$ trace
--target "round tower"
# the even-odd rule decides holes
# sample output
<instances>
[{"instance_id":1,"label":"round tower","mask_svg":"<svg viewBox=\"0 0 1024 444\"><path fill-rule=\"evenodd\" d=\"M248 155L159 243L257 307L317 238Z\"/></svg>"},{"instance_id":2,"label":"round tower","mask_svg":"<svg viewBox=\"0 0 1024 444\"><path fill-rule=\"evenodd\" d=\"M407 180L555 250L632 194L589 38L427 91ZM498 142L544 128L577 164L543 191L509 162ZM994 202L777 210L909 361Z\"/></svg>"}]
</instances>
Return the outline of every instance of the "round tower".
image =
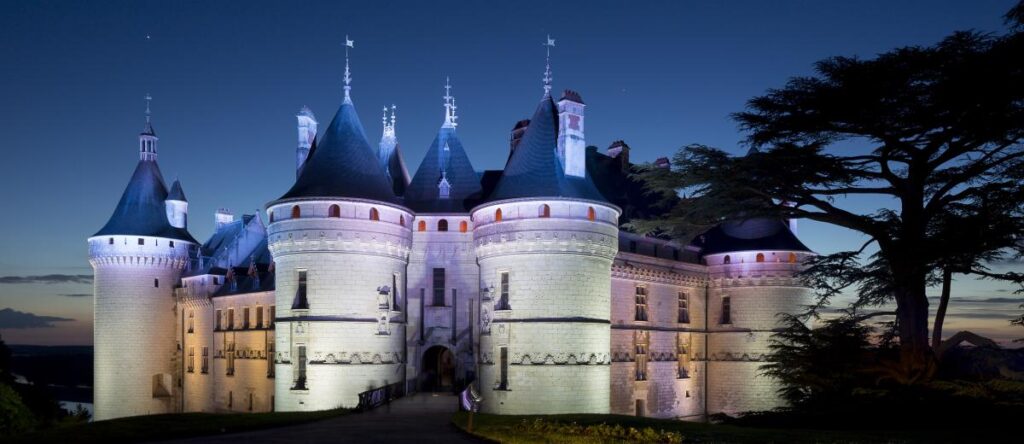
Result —
<instances>
[{"instance_id":1,"label":"round tower","mask_svg":"<svg viewBox=\"0 0 1024 444\"><path fill-rule=\"evenodd\" d=\"M734 414L755 410L768 410L780 405L777 382L761 374L759 367L767 362L765 358L771 336L780 325L778 313L801 313L813 300L812 292L796 278L804 260L813 254L781 220L759 218L725 223L711 230L703 236L702 254L709 270L707 326L708 330L708 383L707 414Z\"/></svg>"},{"instance_id":2,"label":"round tower","mask_svg":"<svg viewBox=\"0 0 1024 444\"><path fill-rule=\"evenodd\" d=\"M269 215L268 244L275 263L276 303L275 409L279 411L306 411L357 406L359 392L405 381L405 318L403 301L393 293L404 285L410 247L412 212L398 204L374 150L370 147L349 95L347 62L345 99L290 190L267 207Z\"/></svg>"},{"instance_id":3,"label":"round tower","mask_svg":"<svg viewBox=\"0 0 1024 444\"><path fill-rule=\"evenodd\" d=\"M184 227L173 223L168 192L157 164L156 137L150 122L147 104L147 120L145 129L140 135L140 161L111 218L101 230L88 239L90 263L94 271L94 419L101 420L120 417L171 412L175 410L176 383L173 379L175 355L175 304L173 291L189 258L197 243Z\"/></svg>"},{"instance_id":4,"label":"round tower","mask_svg":"<svg viewBox=\"0 0 1024 444\"><path fill-rule=\"evenodd\" d=\"M611 264L616 253L619 209L605 200L588 177L569 174L558 157L558 114L546 83L545 94L488 201L472 210L474 240L480 271L482 292L479 389L483 398L482 412L507 414L609 413L610 409L610 320Z\"/></svg>"}]
</instances>

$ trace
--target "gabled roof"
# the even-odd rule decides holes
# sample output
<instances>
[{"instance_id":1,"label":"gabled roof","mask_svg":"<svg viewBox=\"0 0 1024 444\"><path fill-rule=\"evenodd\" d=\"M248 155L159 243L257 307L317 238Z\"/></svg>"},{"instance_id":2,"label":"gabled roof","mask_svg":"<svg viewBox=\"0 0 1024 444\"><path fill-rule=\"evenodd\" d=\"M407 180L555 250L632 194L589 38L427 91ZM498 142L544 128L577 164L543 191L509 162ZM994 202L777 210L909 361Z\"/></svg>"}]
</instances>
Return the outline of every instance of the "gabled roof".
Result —
<instances>
[{"instance_id":1,"label":"gabled roof","mask_svg":"<svg viewBox=\"0 0 1024 444\"><path fill-rule=\"evenodd\" d=\"M320 139L315 151L311 151L295 183L288 192L283 195L280 200L297 198L332 197L358 198L388 202L395 202L395 196L375 153L369 144L362 126L351 101L346 100L340 107L326 131Z\"/></svg>"},{"instance_id":2,"label":"gabled roof","mask_svg":"<svg viewBox=\"0 0 1024 444\"><path fill-rule=\"evenodd\" d=\"M783 221L769 218L752 218L744 220L726 222L711 229L694 240L694 244L701 247L701 255L716 254L730 252L765 250L788 251L811 251L796 236Z\"/></svg>"},{"instance_id":3,"label":"gabled roof","mask_svg":"<svg viewBox=\"0 0 1024 444\"><path fill-rule=\"evenodd\" d=\"M107 223L93 236L120 235L131 235L160 237L198 243L185 229L172 227L167 218L165 201L168 195L164 180L155 160L140 160L117 206Z\"/></svg>"},{"instance_id":4,"label":"gabled roof","mask_svg":"<svg viewBox=\"0 0 1024 444\"><path fill-rule=\"evenodd\" d=\"M535 112L519 144L510 157L503 174L494 191L488 198L489 201L523 198L542 197L562 197L583 199L606 202L589 177L565 176L563 167L557 156L558 118L557 110L550 96L545 95Z\"/></svg>"},{"instance_id":5,"label":"gabled roof","mask_svg":"<svg viewBox=\"0 0 1024 444\"><path fill-rule=\"evenodd\" d=\"M465 212L471 205L470 200L479 197L481 189L480 177L474 169L456 133L455 128L442 127L432 143L405 193L405 205L417 212L436 213ZM451 187L449 198L441 199L439 195L439 186L442 176L442 170Z\"/></svg>"},{"instance_id":6,"label":"gabled roof","mask_svg":"<svg viewBox=\"0 0 1024 444\"><path fill-rule=\"evenodd\" d=\"M170 191L166 200L173 200L187 202L187 199L183 191L180 181L176 179L173 183Z\"/></svg>"}]
</instances>

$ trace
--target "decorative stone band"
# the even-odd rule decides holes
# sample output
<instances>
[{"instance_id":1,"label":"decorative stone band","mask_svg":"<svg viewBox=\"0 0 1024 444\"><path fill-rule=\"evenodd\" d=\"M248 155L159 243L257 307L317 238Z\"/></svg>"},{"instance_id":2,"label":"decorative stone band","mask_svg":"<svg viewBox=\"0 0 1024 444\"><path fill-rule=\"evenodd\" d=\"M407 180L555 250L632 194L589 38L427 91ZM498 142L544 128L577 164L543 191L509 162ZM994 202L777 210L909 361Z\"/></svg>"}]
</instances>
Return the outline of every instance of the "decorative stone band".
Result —
<instances>
[{"instance_id":1,"label":"decorative stone band","mask_svg":"<svg viewBox=\"0 0 1024 444\"><path fill-rule=\"evenodd\" d=\"M655 351L647 354L649 362L678 362L678 355L674 352L659 352ZM635 362L635 354L625 351L611 352L611 359L613 363L622 363Z\"/></svg>"},{"instance_id":2,"label":"decorative stone band","mask_svg":"<svg viewBox=\"0 0 1024 444\"><path fill-rule=\"evenodd\" d=\"M704 287L707 283L707 279L691 274L657 268L651 268L646 264L640 267L633 266L623 262L618 259L613 263L611 274L613 278L635 281L642 281L692 287Z\"/></svg>"},{"instance_id":3,"label":"decorative stone band","mask_svg":"<svg viewBox=\"0 0 1024 444\"><path fill-rule=\"evenodd\" d=\"M188 258L184 256L164 256L142 255L106 255L91 257L89 262L93 267L112 266L118 266L155 267L176 269L180 270L184 269L188 262Z\"/></svg>"},{"instance_id":4,"label":"decorative stone band","mask_svg":"<svg viewBox=\"0 0 1024 444\"><path fill-rule=\"evenodd\" d=\"M341 316L316 315L312 316L303 316L281 317L275 318L274 323L292 322L342 322L365 323L378 323L380 319L374 318L352 317ZM405 322L404 318L390 319L390 324L404 324Z\"/></svg>"},{"instance_id":5,"label":"decorative stone band","mask_svg":"<svg viewBox=\"0 0 1024 444\"><path fill-rule=\"evenodd\" d=\"M407 258L411 250L411 240L402 237L381 233L369 233L352 231L312 230L294 230L296 231L278 232L270 235L269 248L274 257L295 253L320 252L343 252L403 259Z\"/></svg>"},{"instance_id":6,"label":"decorative stone band","mask_svg":"<svg viewBox=\"0 0 1024 444\"><path fill-rule=\"evenodd\" d=\"M177 289L176 293L178 297L178 302L186 307L193 308L211 307L214 304L211 298L203 294L196 294L190 291L185 291L185 289Z\"/></svg>"},{"instance_id":7,"label":"decorative stone band","mask_svg":"<svg viewBox=\"0 0 1024 444\"><path fill-rule=\"evenodd\" d=\"M645 325L617 324L613 324L611 327L612 330L628 330L651 331L676 332L707 333L710 331L701 328L681 327L669 327ZM750 330L742 330L746 332Z\"/></svg>"},{"instance_id":8,"label":"decorative stone band","mask_svg":"<svg viewBox=\"0 0 1024 444\"><path fill-rule=\"evenodd\" d=\"M509 360L510 365L610 365L612 361L608 352L588 352L582 351L575 353L547 353L543 352L525 353L513 353ZM494 352L486 352L481 354L479 363L483 365L494 365Z\"/></svg>"},{"instance_id":9,"label":"decorative stone band","mask_svg":"<svg viewBox=\"0 0 1024 444\"><path fill-rule=\"evenodd\" d=\"M760 353L744 353L720 352L718 353L713 353L709 356L711 361L730 361L753 362L770 362L767 358L766 354Z\"/></svg>"},{"instance_id":10,"label":"decorative stone band","mask_svg":"<svg viewBox=\"0 0 1024 444\"><path fill-rule=\"evenodd\" d=\"M392 352L340 352L314 352L307 362L312 365L376 365L399 364L405 363L402 352L398 351ZM291 364L290 352L277 352L275 362L277 364Z\"/></svg>"},{"instance_id":11,"label":"decorative stone band","mask_svg":"<svg viewBox=\"0 0 1024 444\"><path fill-rule=\"evenodd\" d=\"M791 276L746 276L748 277L726 278L713 278L709 280L709 287L714 288L760 287L785 287L808 288L799 278Z\"/></svg>"},{"instance_id":12,"label":"decorative stone band","mask_svg":"<svg viewBox=\"0 0 1024 444\"><path fill-rule=\"evenodd\" d=\"M476 253L475 248L471 240L453 242L430 239L414 240L414 246L410 256L410 262L425 262L432 259L451 261L463 260L461 261L476 263Z\"/></svg>"},{"instance_id":13,"label":"decorative stone band","mask_svg":"<svg viewBox=\"0 0 1024 444\"><path fill-rule=\"evenodd\" d=\"M610 260L614 258L618 251L617 237L607 234L594 231L564 230L519 230L521 231L500 232L476 237L476 250L479 258L483 258L513 254L543 253L548 254L578 254L599 256Z\"/></svg>"},{"instance_id":14,"label":"decorative stone band","mask_svg":"<svg viewBox=\"0 0 1024 444\"><path fill-rule=\"evenodd\" d=\"M215 351L213 358L216 359L226 359L227 355L233 354L235 359L253 359L264 360L267 358L265 350L243 349L226 351L222 349L219 349Z\"/></svg>"},{"instance_id":15,"label":"decorative stone band","mask_svg":"<svg viewBox=\"0 0 1024 444\"><path fill-rule=\"evenodd\" d=\"M496 324L505 323L586 323L611 324L610 320L584 317L551 317L549 318L512 318L504 319L496 318L491 322Z\"/></svg>"}]
</instances>

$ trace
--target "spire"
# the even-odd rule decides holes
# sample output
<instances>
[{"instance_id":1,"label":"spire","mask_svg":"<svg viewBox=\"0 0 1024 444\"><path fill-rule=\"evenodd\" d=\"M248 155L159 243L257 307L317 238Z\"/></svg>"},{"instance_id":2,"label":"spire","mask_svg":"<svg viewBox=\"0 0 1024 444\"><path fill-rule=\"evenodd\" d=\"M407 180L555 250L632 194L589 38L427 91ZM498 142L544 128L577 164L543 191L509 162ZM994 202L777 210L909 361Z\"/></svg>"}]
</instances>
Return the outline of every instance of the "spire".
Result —
<instances>
[{"instance_id":1,"label":"spire","mask_svg":"<svg viewBox=\"0 0 1024 444\"><path fill-rule=\"evenodd\" d=\"M348 38L346 34L345 41L345 71L343 81L344 79L344 101L347 103L351 103L350 90L351 92L351 78L349 64L349 48L354 48L354 41Z\"/></svg>"},{"instance_id":2,"label":"spire","mask_svg":"<svg viewBox=\"0 0 1024 444\"><path fill-rule=\"evenodd\" d=\"M150 104L152 97L147 93L145 97L146 103L145 117L146 121L143 132L139 134L139 148L140 160L155 161L157 156L156 143L158 139L152 126L151 117L151 111Z\"/></svg>"},{"instance_id":3,"label":"spire","mask_svg":"<svg viewBox=\"0 0 1024 444\"><path fill-rule=\"evenodd\" d=\"M395 128L395 105L392 105L390 123L389 122L388 114L389 108L386 106L383 107L383 113L382 120L383 128L382 143L387 139L396 139Z\"/></svg>"},{"instance_id":4,"label":"spire","mask_svg":"<svg viewBox=\"0 0 1024 444\"><path fill-rule=\"evenodd\" d=\"M457 117L455 112L456 108L454 98L450 93L451 86L449 77L446 77L446 83L445 87L446 93L443 97L445 104L444 103L445 111L445 120L443 126L445 128L455 128L457 125L456 121Z\"/></svg>"},{"instance_id":5,"label":"spire","mask_svg":"<svg viewBox=\"0 0 1024 444\"><path fill-rule=\"evenodd\" d=\"M544 45L546 48L546 67L544 75L542 79L544 84L544 97L550 96L551 86L553 78L551 73L550 64L550 49L555 46L555 39L553 39L548 35Z\"/></svg>"}]
</instances>

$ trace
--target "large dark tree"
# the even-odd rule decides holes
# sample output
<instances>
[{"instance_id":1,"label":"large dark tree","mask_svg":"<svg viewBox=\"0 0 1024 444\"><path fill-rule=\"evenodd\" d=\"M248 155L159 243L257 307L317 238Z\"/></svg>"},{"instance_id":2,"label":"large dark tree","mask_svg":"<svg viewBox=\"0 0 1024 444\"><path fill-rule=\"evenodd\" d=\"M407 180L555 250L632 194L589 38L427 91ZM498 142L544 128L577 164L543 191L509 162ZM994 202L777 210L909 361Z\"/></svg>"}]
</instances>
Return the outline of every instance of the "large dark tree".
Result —
<instances>
[{"instance_id":1,"label":"large dark tree","mask_svg":"<svg viewBox=\"0 0 1024 444\"><path fill-rule=\"evenodd\" d=\"M933 46L899 48L870 59L836 57L817 62L815 76L792 78L785 86L750 100L747 110L735 115L754 149L745 157L732 157L719 150L701 146L689 146L676 155L670 171L650 169L644 175L654 190L677 189L684 195L666 217L632 224L641 231L658 231L678 237L690 237L725 219L765 216L805 218L847 228L865 235L865 247L873 244L878 251L860 268L859 252L846 252L824 258L813 266L840 271L841 282L833 282L828 297L850 285L860 285L861 306L893 301L902 362L909 371L922 371L930 366L927 287L940 281L943 268L966 273L982 261L1013 253L1014 237L985 232L1022 216L1020 173L1024 167L1024 34L1018 31L999 36L958 31ZM866 212L853 209L844 196L856 196L859 203L870 202L877 210ZM992 223L983 217L994 215L1009 218Z\"/></svg>"}]
</instances>

